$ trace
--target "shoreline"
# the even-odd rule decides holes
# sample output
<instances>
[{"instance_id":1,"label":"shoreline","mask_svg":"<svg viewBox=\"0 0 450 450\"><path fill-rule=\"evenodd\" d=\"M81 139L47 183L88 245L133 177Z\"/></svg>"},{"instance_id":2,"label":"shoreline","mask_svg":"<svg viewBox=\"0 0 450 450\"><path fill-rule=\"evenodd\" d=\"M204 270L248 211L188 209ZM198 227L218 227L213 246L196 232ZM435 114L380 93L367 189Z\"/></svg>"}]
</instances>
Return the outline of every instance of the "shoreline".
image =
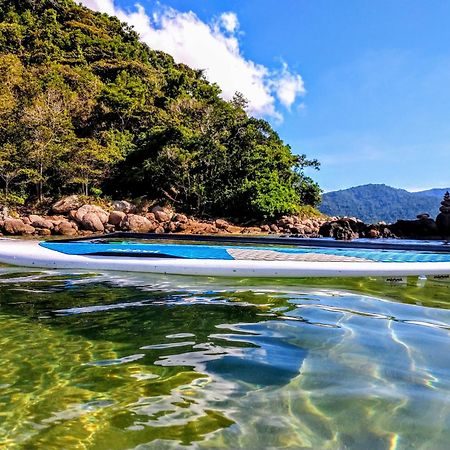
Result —
<instances>
[{"instance_id":1,"label":"shoreline","mask_svg":"<svg viewBox=\"0 0 450 450\"><path fill-rule=\"evenodd\" d=\"M126 232L160 234L225 235L281 236L286 235L305 238L331 238L346 241L363 238L370 239L391 239L445 240L444 236L439 233L434 220L420 215L417 220L399 220L393 224L380 223L374 224L367 224L356 218L341 218L315 214L310 217L295 215L283 216L277 220L240 224L235 220L220 218L202 219L177 212L169 206L151 205L136 205L124 200L109 202L103 201L86 203L86 199L73 195L65 197L53 204L45 214L34 214L29 210L24 214L10 213L6 208L0 209L0 236L53 239L83 237L120 232Z\"/></svg>"}]
</instances>

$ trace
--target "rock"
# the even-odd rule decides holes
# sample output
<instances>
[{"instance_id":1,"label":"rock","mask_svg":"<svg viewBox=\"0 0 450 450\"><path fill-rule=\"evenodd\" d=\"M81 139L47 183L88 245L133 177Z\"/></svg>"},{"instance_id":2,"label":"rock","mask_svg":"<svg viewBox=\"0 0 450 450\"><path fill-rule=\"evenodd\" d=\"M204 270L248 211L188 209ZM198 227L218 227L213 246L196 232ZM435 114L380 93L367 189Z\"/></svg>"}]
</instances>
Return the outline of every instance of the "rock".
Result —
<instances>
[{"instance_id":1,"label":"rock","mask_svg":"<svg viewBox=\"0 0 450 450\"><path fill-rule=\"evenodd\" d=\"M380 236L380 231L374 228L370 228L366 233L367 237L372 238L379 238Z\"/></svg>"},{"instance_id":2,"label":"rock","mask_svg":"<svg viewBox=\"0 0 450 450\"><path fill-rule=\"evenodd\" d=\"M154 231L154 233L159 234L163 234L165 231L163 227L161 226L157 227Z\"/></svg>"},{"instance_id":3,"label":"rock","mask_svg":"<svg viewBox=\"0 0 450 450\"><path fill-rule=\"evenodd\" d=\"M120 225L122 221L125 217L126 216L125 212L119 211L120 210L115 210L110 212L108 220L108 223L117 227L120 226Z\"/></svg>"},{"instance_id":4,"label":"rock","mask_svg":"<svg viewBox=\"0 0 450 450\"><path fill-rule=\"evenodd\" d=\"M436 223L433 219L427 218L415 220L399 220L394 224L389 226L389 228L396 236L403 237L414 238L433 237L439 234L438 228Z\"/></svg>"},{"instance_id":5,"label":"rock","mask_svg":"<svg viewBox=\"0 0 450 450\"><path fill-rule=\"evenodd\" d=\"M82 220L81 219L81 224L84 229L96 232L103 232L104 230L104 225L98 214L94 212L89 212L85 214L84 213Z\"/></svg>"},{"instance_id":6,"label":"rock","mask_svg":"<svg viewBox=\"0 0 450 450\"><path fill-rule=\"evenodd\" d=\"M178 222L183 224L187 224L189 221L189 220L186 215L182 214L175 214L172 218L173 221Z\"/></svg>"},{"instance_id":7,"label":"rock","mask_svg":"<svg viewBox=\"0 0 450 450\"><path fill-rule=\"evenodd\" d=\"M30 221L32 226L36 228L42 229L46 229L50 230L54 228L54 227L53 223L49 220L43 218L43 217L36 215L30 215L29 218Z\"/></svg>"},{"instance_id":8,"label":"rock","mask_svg":"<svg viewBox=\"0 0 450 450\"><path fill-rule=\"evenodd\" d=\"M222 219L217 219L215 222L215 226L219 229L223 229L223 230L228 228L229 226L228 222L226 220Z\"/></svg>"},{"instance_id":9,"label":"rock","mask_svg":"<svg viewBox=\"0 0 450 450\"><path fill-rule=\"evenodd\" d=\"M38 228L37 231L38 235L43 236L50 236L51 234L51 233L50 229L44 228Z\"/></svg>"},{"instance_id":10,"label":"rock","mask_svg":"<svg viewBox=\"0 0 450 450\"><path fill-rule=\"evenodd\" d=\"M151 212L155 214L157 220L159 220L157 214L159 212L161 212L169 216L169 221L173 216L174 214L171 208L167 207L156 206L152 208ZM165 221L167 220L162 220Z\"/></svg>"},{"instance_id":11,"label":"rock","mask_svg":"<svg viewBox=\"0 0 450 450\"><path fill-rule=\"evenodd\" d=\"M58 214L67 214L69 211L78 209L82 205L82 201L80 199L78 195L75 195L64 197L54 204L51 208L51 212Z\"/></svg>"},{"instance_id":12,"label":"rock","mask_svg":"<svg viewBox=\"0 0 450 450\"><path fill-rule=\"evenodd\" d=\"M178 231L179 227L179 224L180 223L171 221L171 222L168 223L166 229L167 232L171 232L172 233Z\"/></svg>"},{"instance_id":13,"label":"rock","mask_svg":"<svg viewBox=\"0 0 450 450\"><path fill-rule=\"evenodd\" d=\"M338 240L352 240L358 238L363 235L366 227L364 223L360 221L353 218L343 218L335 221L326 222L321 226L319 230L319 234L325 237L332 237Z\"/></svg>"},{"instance_id":14,"label":"rock","mask_svg":"<svg viewBox=\"0 0 450 450\"><path fill-rule=\"evenodd\" d=\"M155 216L155 218L158 222L162 223L170 221L171 217L166 211L160 210L156 210L158 211L152 211Z\"/></svg>"},{"instance_id":15,"label":"rock","mask_svg":"<svg viewBox=\"0 0 450 450\"><path fill-rule=\"evenodd\" d=\"M12 218L8 218L4 221L3 228L6 234L15 235L26 235L35 233L35 228L30 225L26 224L21 220Z\"/></svg>"},{"instance_id":16,"label":"rock","mask_svg":"<svg viewBox=\"0 0 450 450\"><path fill-rule=\"evenodd\" d=\"M253 234L251 235L259 234L260 232L260 228L258 227L247 227L243 229L241 229L240 233L245 234Z\"/></svg>"},{"instance_id":17,"label":"rock","mask_svg":"<svg viewBox=\"0 0 450 450\"><path fill-rule=\"evenodd\" d=\"M221 230L226 232L234 234L241 233L242 231L242 227L237 226L233 225L229 225L226 230ZM218 231L213 231L215 232L219 231L217 227L213 227ZM258 230L259 232L259 227Z\"/></svg>"},{"instance_id":18,"label":"rock","mask_svg":"<svg viewBox=\"0 0 450 450\"><path fill-rule=\"evenodd\" d=\"M156 221L155 214L150 212L151 213L146 213L145 216L149 221L154 222Z\"/></svg>"},{"instance_id":19,"label":"rock","mask_svg":"<svg viewBox=\"0 0 450 450\"><path fill-rule=\"evenodd\" d=\"M450 235L450 195L447 191L441 203L440 212L436 218L436 225L439 232L442 236L449 237Z\"/></svg>"},{"instance_id":20,"label":"rock","mask_svg":"<svg viewBox=\"0 0 450 450\"><path fill-rule=\"evenodd\" d=\"M306 228L302 225L298 224L294 225L292 225L289 227L289 231L294 234L302 234L304 233Z\"/></svg>"},{"instance_id":21,"label":"rock","mask_svg":"<svg viewBox=\"0 0 450 450\"><path fill-rule=\"evenodd\" d=\"M271 224L270 226L270 230L275 233L278 233L280 231L277 225L275 224Z\"/></svg>"},{"instance_id":22,"label":"rock","mask_svg":"<svg viewBox=\"0 0 450 450\"><path fill-rule=\"evenodd\" d=\"M271 231L270 226L265 224L266 225L261 225L260 228L261 231L264 232L269 232Z\"/></svg>"},{"instance_id":23,"label":"rock","mask_svg":"<svg viewBox=\"0 0 450 450\"><path fill-rule=\"evenodd\" d=\"M278 219L277 226L280 228L285 228L289 226L290 225L294 225L294 220L292 216L283 216L279 221Z\"/></svg>"},{"instance_id":24,"label":"rock","mask_svg":"<svg viewBox=\"0 0 450 450\"><path fill-rule=\"evenodd\" d=\"M97 206L93 205L84 205L78 209L75 215L75 219L80 223L83 223L83 219L86 214L95 214L103 225L107 224L109 217L109 213ZM94 229L90 231L95 231Z\"/></svg>"},{"instance_id":25,"label":"rock","mask_svg":"<svg viewBox=\"0 0 450 450\"><path fill-rule=\"evenodd\" d=\"M76 221L77 220L76 218L77 210L71 210L67 215L69 219Z\"/></svg>"},{"instance_id":26,"label":"rock","mask_svg":"<svg viewBox=\"0 0 450 450\"><path fill-rule=\"evenodd\" d=\"M31 221L28 217L24 216L26 217L22 217L20 218L24 224L29 225L31 225Z\"/></svg>"},{"instance_id":27,"label":"rock","mask_svg":"<svg viewBox=\"0 0 450 450\"><path fill-rule=\"evenodd\" d=\"M77 229L72 225L75 225L71 222L67 221L62 221L56 226L54 231L58 234L65 236L73 236L77 234Z\"/></svg>"},{"instance_id":28,"label":"rock","mask_svg":"<svg viewBox=\"0 0 450 450\"><path fill-rule=\"evenodd\" d=\"M135 205L134 205L129 202L124 200L120 200L118 201L114 201L112 202L112 206L115 211L119 211L122 212L126 214L130 213L135 212L136 208Z\"/></svg>"},{"instance_id":29,"label":"rock","mask_svg":"<svg viewBox=\"0 0 450 450\"><path fill-rule=\"evenodd\" d=\"M122 229L129 231L141 233L147 233L155 230L155 225L151 222L145 217L133 214L128 214L122 221L120 225ZM164 228L163 231L164 233Z\"/></svg>"}]
</instances>

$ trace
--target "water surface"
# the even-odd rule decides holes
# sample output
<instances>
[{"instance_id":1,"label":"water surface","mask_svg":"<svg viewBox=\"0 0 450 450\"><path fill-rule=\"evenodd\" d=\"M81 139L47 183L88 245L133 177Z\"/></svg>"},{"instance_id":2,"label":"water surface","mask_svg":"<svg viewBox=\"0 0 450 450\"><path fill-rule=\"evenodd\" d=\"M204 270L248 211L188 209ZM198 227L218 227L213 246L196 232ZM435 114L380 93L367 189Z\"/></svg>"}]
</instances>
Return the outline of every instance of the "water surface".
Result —
<instances>
[{"instance_id":1,"label":"water surface","mask_svg":"<svg viewBox=\"0 0 450 450\"><path fill-rule=\"evenodd\" d=\"M234 280L112 273L55 272L0 268L0 445L5 448L86 449L220 448L403 449L446 449L450 440L450 284L409 279L407 285L388 285L378 279L330 280Z\"/></svg>"}]
</instances>

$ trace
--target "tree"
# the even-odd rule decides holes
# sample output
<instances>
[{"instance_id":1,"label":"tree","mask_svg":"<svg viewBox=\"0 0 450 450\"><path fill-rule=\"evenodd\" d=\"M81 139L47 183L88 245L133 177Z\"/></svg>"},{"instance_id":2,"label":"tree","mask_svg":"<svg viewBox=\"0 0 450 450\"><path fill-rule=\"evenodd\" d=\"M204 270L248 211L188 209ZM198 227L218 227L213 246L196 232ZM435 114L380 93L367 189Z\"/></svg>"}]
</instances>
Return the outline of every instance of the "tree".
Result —
<instances>
[{"instance_id":1,"label":"tree","mask_svg":"<svg viewBox=\"0 0 450 450\"><path fill-rule=\"evenodd\" d=\"M97 187L107 176L111 167L123 158L127 148L126 136L118 132L114 133L109 133L105 138L106 143L103 145L95 139L91 138L83 139L77 139L71 152L67 154L62 171L66 178L66 183L71 183L80 184L82 188L82 193L87 196L89 192L90 187Z\"/></svg>"},{"instance_id":2,"label":"tree","mask_svg":"<svg viewBox=\"0 0 450 450\"><path fill-rule=\"evenodd\" d=\"M11 184L21 176L27 173L27 171L24 166L24 161L20 157L19 153L16 146L12 144L6 143L0 147L0 178L4 183L4 192L7 197L10 192L10 188Z\"/></svg>"},{"instance_id":3,"label":"tree","mask_svg":"<svg viewBox=\"0 0 450 450\"><path fill-rule=\"evenodd\" d=\"M37 187L37 195L39 200L43 201L43 188L47 178L47 170L54 167L65 152L69 151L74 139L74 132L71 119L68 113L68 107L67 100L62 92L55 89L51 88L39 94L33 99L31 105L25 108L21 121L26 130L26 139L24 146L30 168L30 174Z\"/></svg>"}]
</instances>

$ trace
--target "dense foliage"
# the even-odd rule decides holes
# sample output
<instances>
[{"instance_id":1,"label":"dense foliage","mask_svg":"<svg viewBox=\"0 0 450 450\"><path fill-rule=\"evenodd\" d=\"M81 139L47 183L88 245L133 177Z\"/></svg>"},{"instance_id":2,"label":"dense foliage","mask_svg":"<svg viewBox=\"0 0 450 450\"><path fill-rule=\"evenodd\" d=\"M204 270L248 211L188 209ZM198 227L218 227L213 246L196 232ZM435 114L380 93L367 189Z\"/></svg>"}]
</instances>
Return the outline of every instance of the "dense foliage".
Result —
<instances>
[{"instance_id":1,"label":"dense foliage","mask_svg":"<svg viewBox=\"0 0 450 450\"><path fill-rule=\"evenodd\" d=\"M114 17L94 12L69 0L4 0L0 5L0 179L5 195L37 196L56 195L80 191L86 194L101 191L114 196L145 196L152 199L165 199L197 214L222 214L259 217L295 212L301 204L318 204L321 189L303 172L305 167L318 167L317 161L294 155L265 120L251 118L245 113L246 101L238 92L232 102L221 100L219 86L207 82L202 72L174 62L171 56L148 48L131 28Z\"/></svg>"},{"instance_id":2,"label":"dense foliage","mask_svg":"<svg viewBox=\"0 0 450 450\"><path fill-rule=\"evenodd\" d=\"M323 194L323 201L319 209L324 213L333 216L350 216L357 217L366 222L371 223L380 221L393 222L399 219L415 219L418 214L425 213L429 213L433 218L437 215L442 195L439 194L446 191L440 189L413 193L402 189L397 189L381 184L369 184L338 191L330 192Z\"/></svg>"}]
</instances>

